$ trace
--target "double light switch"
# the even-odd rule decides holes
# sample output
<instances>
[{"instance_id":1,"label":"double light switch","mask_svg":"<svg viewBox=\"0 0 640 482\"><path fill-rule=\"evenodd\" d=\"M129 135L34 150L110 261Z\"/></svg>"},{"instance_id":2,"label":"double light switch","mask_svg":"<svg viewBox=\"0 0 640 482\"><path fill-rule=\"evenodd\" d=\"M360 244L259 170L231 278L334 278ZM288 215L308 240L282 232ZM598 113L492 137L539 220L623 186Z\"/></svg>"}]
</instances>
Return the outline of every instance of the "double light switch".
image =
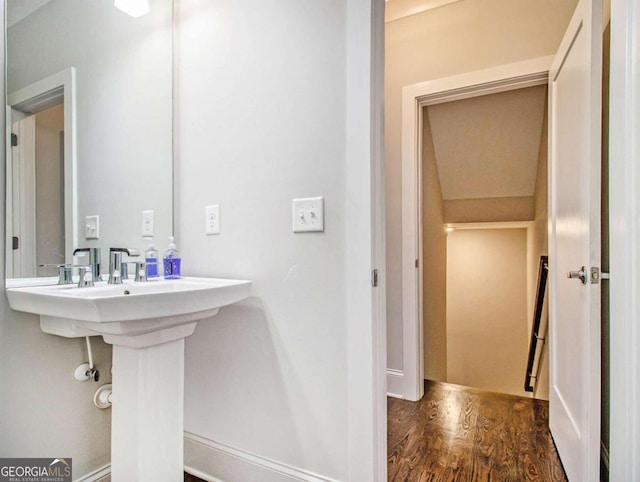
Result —
<instances>
[{"instance_id":1,"label":"double light switch","mask_svg":"<svg viewBox=\"0 0 640 482\"><path fill-rule=\"evenodd\" d=\"M293 228L293 232L320 232L324 231L324 197L315 197L313 198L306 198L294 199L292 204Z\"/></svg>"}]
</instances>

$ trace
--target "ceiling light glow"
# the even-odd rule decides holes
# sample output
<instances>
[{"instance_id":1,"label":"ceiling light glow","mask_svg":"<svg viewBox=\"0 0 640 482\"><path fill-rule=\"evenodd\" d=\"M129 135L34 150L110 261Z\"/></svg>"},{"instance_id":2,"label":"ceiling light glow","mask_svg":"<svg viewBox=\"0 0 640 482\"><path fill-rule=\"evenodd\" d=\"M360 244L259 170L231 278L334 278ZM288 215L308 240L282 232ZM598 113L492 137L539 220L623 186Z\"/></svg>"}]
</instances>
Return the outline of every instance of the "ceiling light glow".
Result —
<instances>
[{"instance_id":1,"label":"ceiling light glow","mask_svg":"<svg viewBox=\"0 0 640 482\"><path fill-rule=\"evenodd\" d=\"M114 0L114 6L122 11L135 18L137 18L150 12L149 0Z\"/></svg>"}]
</instances>

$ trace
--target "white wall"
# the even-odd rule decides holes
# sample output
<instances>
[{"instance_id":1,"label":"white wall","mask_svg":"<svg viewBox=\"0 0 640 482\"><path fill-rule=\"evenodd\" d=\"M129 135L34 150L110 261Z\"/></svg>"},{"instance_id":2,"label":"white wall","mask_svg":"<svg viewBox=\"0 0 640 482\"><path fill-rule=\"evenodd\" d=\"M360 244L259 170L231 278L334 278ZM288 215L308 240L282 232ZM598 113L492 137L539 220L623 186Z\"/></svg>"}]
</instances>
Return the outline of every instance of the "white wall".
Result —
<instances>
[{"instance_id":1,"label":"white wall","mask_svg":"<svg viewBox=\"0 0 640 482\"><path fill-rule=\"evenodd\" d=\"M354 386L363 386L358 373L371 369L371 313L362 315L359 306L371 306L369 277L370 269L369 156L370 76L366 28L371 28L371 2L334 0L315 2L250 0L245 2L186 0L179 2L179 74L177 210L178 244L183 254L184 274L251 279L254 283L250 299L224 309L213 319L201 323L186 345L185 429L197 435L203 444L186 443L185 463L211 476L222 477L238 459L227 456L234 449L259 456L261 460L337 480L371 480L372 465L370 441L373 419L369 405L373 391L358 399L347 380L354 375ZM293 234L290 203L294 197L325 196L325 233ZM204 207L208 204L220 204L222 233L216 237L204 235ZM353 366L348 363L349 347L359 335L362 355ZM353 266L347 258L348 249L364 262ZM261 480L246 468L244 480ZM352 429L362 411L361 431ZM369 459L358 456L358 451L367 451ZM364 30L351 29L359 23L366 25ZM349 465L349 456L362 462ZM354 56L347 69L347 55ZM349 216L355 217L347 230Z\"/></svg>"},{"instance_id":2,"label":"white wall","mask_svg":"<svg viewBox=\"0 0 640 482\"><path fill-rule=\"evenodd\" d=\"M447 238L444 227L442 194L429 119L426 106L423 111L422 163L423 221L423 313L424 379L447 381L447 331L446 308L447 304L446 293Z\"/></svg>"},{"instance_id":3,"label":"white wall","mask_svg":"<svg viewBox=\"0 0 640 482\"><path fill-rule=\"evenodd\" d=\"M141 238L142 209L155 210L156 243L161 250L172 230L172 1L154 1L149 15L135 19L115 8L112 2L79 2L72 0L53 0L8 29L8 93L12 92L72 66L76 68L78 217L79 233L78 246L103 247L103 265L108 263L106 251L109 247L133 247L143 250L147 247ZM100 240L85 240L83 227L85 215L100 215Z\"/></svg>"},{"instance_id":4,"label":"white wall","mask_svg":"<svg viewBox=\"0 0 640 482\"><path fill-rule=\"evenodd\" d=\"M216 318L202 322L186 346L185 428L200 436L198 444L188 439L185 462L214 475L230 473L226 480L289 480L318 474L320 480L387 480L382 474L385 457L375 457L375 411L383 405L372 400L377 392L384 401L384 388L374 386L377 335L371 323L371 167L372 110L371 99L371 1L357 0L303 3L292 0L273 2L207 2L187 0L180 2L178 146L176 199L179 247L183 252L184 274L248 278L254 281L253 295L248 301L223 309ZM0 302L4 314L0 328L0 380L7 389L1 392L1 455L28 456L60 451L73 457L76 477L108 462L109 412L95 410L87 396L97 385L75 383L65 367L82 357L82 342L41 334L35 317L9 312L4 296ZM325 195L326 231L318 234L291 233L291 198L312 195ZM222 235L204 236L204 205L212 203L221 205ZM253 457L254 479L242 476L250 463L226 473L229 447L239 448L235 462ZM102 368L110 353L107 346L100 344L96 358ZM214 458L208 440L224 448L222 457ZM204 447L206 457L198 460L195 446ZM263 464L279 469L266 473Z\"/></svg>"},{"instance_id":5,"label":"white wall","mask_svg":"<svg viewBox=\"0 0 640 482\"><path fill-rule=\"evenodd\" d=\"M526 395L523 385L527 361L527 238L526 229L463 229L450 232L447 237L447 382L518 395Z\"/></svg>"},{"instance_id":6,"label":"white wall","mask_svg":"<svg viewBox=\"0 0 640 482\"><path fill-rule=\"evenodd\" d=\"M394 21L386 24L385 115L386 194L387 206L387 309L388 367L402 370L402 353L401 212L401 91L403 86L504 64L550 55L555 52L576 4L576 0L484 0L480 1L462 1Z\"/></svg>"},{"instance_id":7,"label":"white wall","mask_svg":"<svg viewBox=\"0 0 640 482\"><path fill-rule=\"evenodd\" d=\"M529 268L532 279L533 286L537 288L537 280L540 256L548 254L548 233L547 228L548 220L548 117L545 109L536 182L535 197L535 215L533 229L532 264ZM549 340L550 330L546 330L546 338L541 355L537 381L534 390L534 397L549 400ZM544 304L542 327L546 326L548 319L548 305ZM533 323L533 311L528 312L530 330ZM547 303L549 294L549 286L547 281L546 296Z\"/></svg>"},{"instance_id":8,"label":"white wall","mask_svg":"<svg viewBox=\"0 0 640 482\"><path fill-rule=\"evenodd\" d=\"M110 381L110 348L98 340L94 340L94 355L96 366L101 370L102 378L100 384L91 382L79 383L73 379L73 371L78 364L87 360L83 339L69 340L41 333L37 317L11 311L4 295L0 296L0 383L3 388L0 392L0 457L43 457L60 455L73 458L74 477L79 477L94 471L109 463L110 431L110 412L97 409L92 403L93 394L99 385ZM5 171L0 169L0 199L4 199L5 189ZM5 136L0 137L0 150L5 151ZM5 131L5 115L0 120L0 130ZM4 208L0 215L0 225L4 227ZM0 10L0 20L4 20L4 5ZM0 249L4 250L4 235L0 241ZM0 86L4 92L4 78L0 78ZM0 277L0 282L4 288L4 277ZM4 52L4 39L0 43ZM4 266L0 266L0 272L4 272ZM4 256L0 264L4 265Z\"/></svg>"}]
</instances>

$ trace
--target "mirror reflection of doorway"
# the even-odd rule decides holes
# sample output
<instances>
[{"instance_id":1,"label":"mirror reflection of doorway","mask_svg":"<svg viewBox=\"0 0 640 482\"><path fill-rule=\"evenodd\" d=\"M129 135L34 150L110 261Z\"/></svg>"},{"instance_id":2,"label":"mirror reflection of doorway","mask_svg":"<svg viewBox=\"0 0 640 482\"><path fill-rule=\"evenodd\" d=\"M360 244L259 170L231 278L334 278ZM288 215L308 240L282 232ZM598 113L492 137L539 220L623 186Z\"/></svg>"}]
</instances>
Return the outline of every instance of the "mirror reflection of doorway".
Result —
<instances>
[{"instance_id":1,"label":"mirror reflection of doorway","mask_svg":"<svg viewBox=\"0 0 640 482\"><path fill-rule=\"evenodd\" d=\"M77 243L76 139L75 69L70 67L8 94L7 125L6 180L6 239L5 262L7 279L43 277L54 277L57 273L55 269L39 267L73 262L72 252Z\"/></svg>"},{"instance_id":2,"label":"mirror reflection of doorway","mask_svg":"<svg viewBox=\"0 0 640 482\"><path fill-rule=\"evenodd\" d=\"M48 106L37 112L23 112L12 108L11 117L11 220L13 226L11 243L12 253L12 263L8 268L12 277L36 277L41 271L39 265L65 263L65 251L64 232L65 224L64 201L64 104L59 102L52 106Z\"/></svg>"}]
</instances>

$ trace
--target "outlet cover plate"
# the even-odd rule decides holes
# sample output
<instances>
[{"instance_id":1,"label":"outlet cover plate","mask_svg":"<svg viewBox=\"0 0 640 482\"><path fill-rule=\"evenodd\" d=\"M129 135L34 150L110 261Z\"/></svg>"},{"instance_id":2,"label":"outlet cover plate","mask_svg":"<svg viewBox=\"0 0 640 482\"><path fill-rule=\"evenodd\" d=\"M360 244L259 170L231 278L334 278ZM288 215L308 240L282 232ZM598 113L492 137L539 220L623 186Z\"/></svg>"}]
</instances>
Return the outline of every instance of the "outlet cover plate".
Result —
<instances>
[{"instance_id":1,"label":"outlet cover plate","mask_svg":"<svg viewBox=\"0 0 640 482\"><path fill-rule=\"evenodd\" d=\"M205 207L205 234L208 235L220 234L220 212L219 205L209 205Z\"/></svg>"},{"instance_id":2,"label":"outlet cover plate","mask_svg":"<svg viewBox=\"0 0 640 482\"><path fill-rule=\"evenodd\" d=\"M293 199L292 205L293 227L293 232L297 233L302 232L324 232L324 197L314 197L312 198L305 198Z\"/></svg>"},{"instance_id":3,"label":"outlet cover plate","mask_svg":"<svg viewBox=\"0 0 640 482\"><path fill-rule=\"evenodd\" d=\"M143 210L142 213L142 237L154 237L154 210Z\"/></svg>"}]
</instances>

